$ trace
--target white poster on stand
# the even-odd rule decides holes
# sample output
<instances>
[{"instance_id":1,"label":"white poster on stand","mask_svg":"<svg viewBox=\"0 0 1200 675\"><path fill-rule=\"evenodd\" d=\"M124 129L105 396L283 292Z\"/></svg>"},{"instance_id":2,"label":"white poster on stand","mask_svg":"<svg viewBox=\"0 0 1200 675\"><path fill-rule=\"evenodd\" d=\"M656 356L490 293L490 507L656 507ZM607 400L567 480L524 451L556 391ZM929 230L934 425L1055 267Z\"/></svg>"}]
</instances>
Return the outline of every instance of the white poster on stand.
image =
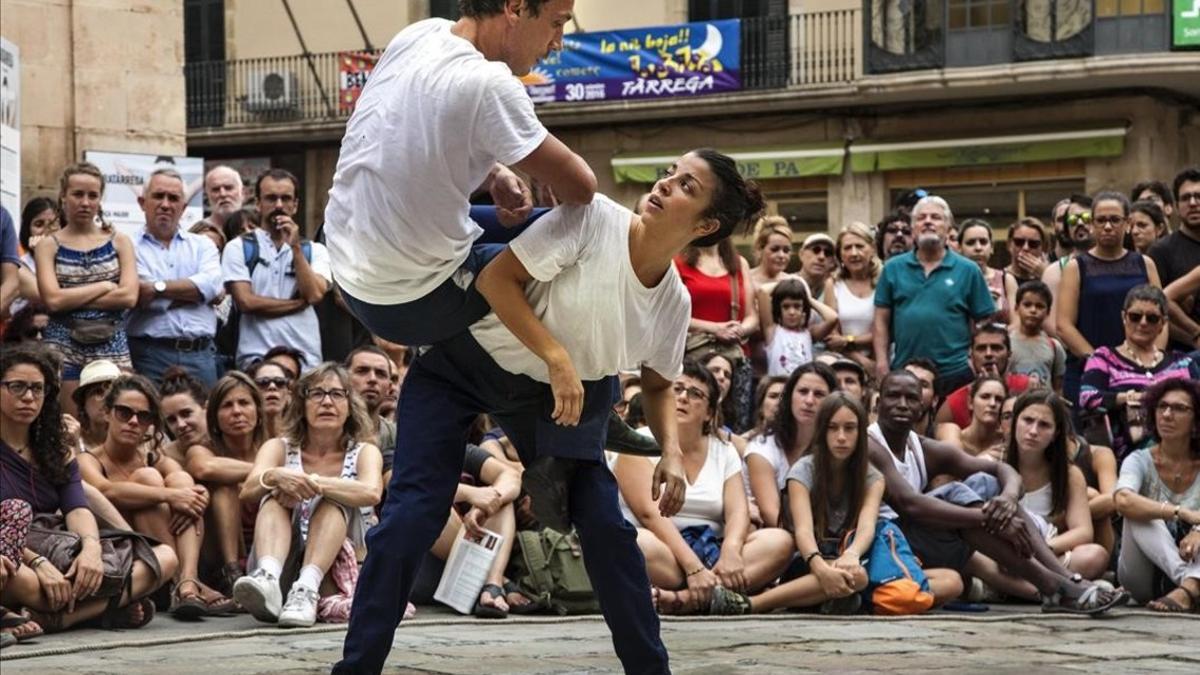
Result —
<instances>
[{"instance_id":1,"label":"white poster on stand","mask_svg":"<svg viewBox=\"0 0 1200 675\"><path fill-rule=\"evenodd\" d=\"M186 229L203 218L203 191L204 159L197 157L171 156L97 151L87 150L84 154L84 160L96 164L104 175L106 185L102 203L103 218L121 231L131 236L145 226L145 216L137 201L149 177L155 170L166 168L173 169L180 174L184 181L187 206L181 219L181 228Z\"/></svg>"},{"instance_id":2,"label":"white poster on stand","mask_svg":"<svg viewBox=\"0 0 1200 675\"><path fill-rule=\"evenodd\" d=\"M0 202L9 212L15 221L19 221L21 205L20 83L19 51L18 47L4 38L0 38Z\"/></svg>"}]
</instances>

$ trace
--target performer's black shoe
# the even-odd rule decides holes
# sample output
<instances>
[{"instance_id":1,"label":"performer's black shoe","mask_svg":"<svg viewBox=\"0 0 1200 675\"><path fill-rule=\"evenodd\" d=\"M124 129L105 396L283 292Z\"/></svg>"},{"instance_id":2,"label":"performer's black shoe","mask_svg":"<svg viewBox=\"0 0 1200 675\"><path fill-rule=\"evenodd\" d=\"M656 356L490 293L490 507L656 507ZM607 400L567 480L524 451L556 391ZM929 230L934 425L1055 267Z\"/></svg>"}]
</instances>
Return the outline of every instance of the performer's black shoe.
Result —
<instances>
[{"instance_id":1,"label":"performer's black shoe","mask_svg":"<svg viewBox=\"0 0 1200 675\"><path fill-rule=\"evenodd\" d=\"M662 449L655 439L651 436L641 434L625 423L623 419L613 411L608 418L606 448L618 453L642 456L661 456Z\"/></svg>"},{"instance_id":2,"label":"performer's black shoe","mask_svg":"<svg viewBox=\"0 0 1200 675\"><path fill-rule=\"evenodd\" d=\"M576 460L542 455L525 467L522 477L522 488L531 498L530 507L534 516L540 524L556 531L565 533L571 530L568 488L570 478L576 467Z\"/></svg>"}]
</instances>

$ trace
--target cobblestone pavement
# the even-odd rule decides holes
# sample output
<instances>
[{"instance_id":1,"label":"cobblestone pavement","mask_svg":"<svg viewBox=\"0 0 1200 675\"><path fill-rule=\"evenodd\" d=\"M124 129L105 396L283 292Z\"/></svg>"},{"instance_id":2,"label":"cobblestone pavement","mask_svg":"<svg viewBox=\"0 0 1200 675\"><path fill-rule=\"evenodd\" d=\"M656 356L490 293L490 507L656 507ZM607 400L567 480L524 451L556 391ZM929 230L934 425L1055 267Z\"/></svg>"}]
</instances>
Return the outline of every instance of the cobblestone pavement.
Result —
<instances>
[{"instance_id":1,"label":"cobblestone pavement","mask_svg":"<svg viewBox=\"0 0 1200 675\"><path fill-rule=\"evenodd\" d=\"M789 614L738 618L664 619L663 632L676 674L848 672L941 672L1034 673L1054 670L1092 672L1200 672L1200 617L1168 617L1124 609L1105 619L1049 616L1006 608L983 614L943 614L903 619L861 617L832 619ZM325 673L339 655L345 627L327 626L288 631L265 627L243 616L187 625L162 617L141 631L110 632L87 630L43 638L3 650L3 675L186 673ZM397 633L387 672L404 673L523 674L620 672L605 625L598 617L515 619L495 623L461 618L435 611L424 611Z\"/></svg>"}]
</instances>

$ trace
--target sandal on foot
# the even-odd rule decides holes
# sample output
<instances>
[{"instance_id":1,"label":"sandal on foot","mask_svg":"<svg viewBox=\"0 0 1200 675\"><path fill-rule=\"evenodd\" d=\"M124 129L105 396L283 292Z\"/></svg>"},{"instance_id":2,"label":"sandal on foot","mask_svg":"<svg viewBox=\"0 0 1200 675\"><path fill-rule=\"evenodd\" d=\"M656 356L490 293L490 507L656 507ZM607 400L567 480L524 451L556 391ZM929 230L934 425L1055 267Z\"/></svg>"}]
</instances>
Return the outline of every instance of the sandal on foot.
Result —
<instances>
[{"instance_id":1,"label":"sandal on foot","mask_svg":"<svg viewBox=\"0 0 1200 675\"><path fill-rule=\"evenodd\" d=\"M155 603L147 597L145 597L130 603L124 607L115 608L105 611L101 618L101 627L107 630L138 629L148 624L155 617ZM142 609L142 618L138 620L133 619L133 610L136 606Z\"/></svg>"},{"instance_id":2,"label":"sandal on foot","mask_svg":"<svg viewBox=\"0 0 1200 675\"><path fill-rule=\"evenodd\" d=\"M171 594L171 601L170 612L176 619L188 621L195 621L209 614L209 605L202 600L199 594L199 582L195 579L189 578L178 581ZM191 584L193 591L186 595L181 590L186 584Z\"/></svg>"},{"instance_id":3,"label":"sandal on foot","mask_svg":"<svg viewBox=\"0 0 1200 675\"><path fill-rule=\"evenodd\" d=\"M1126 604L1130 597L1127 591L1120 589L1109 591L1096 584L1087 586L1078 597L1070 598L1065 595L1061 586L1058 591L1051 595L1043 596L1042 613L1079 614L1093 616L1099 615L1107 612L1114 607Z\"/></svg>"},{"instance_id":4,"label":"sandal on foot","mask_svg":"<svg viewBox=\"0 0 1200 675\"><path fill-rule=\"evenodd\" d=\"M35 638L45 633L42 627L35 621L19 613L3 609L3 614L0 618L0 630L5 634L12 635L17 641L23 641Z\"/></svg>"},{"instance_id":5,"label":"sandal on foot","mask_svg":"<svg viewBox=\"0 0 1200 675\"><path fill-rule=\"evenodd\" d=\"M713 590L710 602L708 614L713 615L745 615L751 613L752 607L750 598L744 594L721 586L716 586Z\"/></svg>"},{"instance_id":6,"label":"sandal on foot","mask_svg":"<svg viewBox=\"0 0 1200 675\"><path fill-rule=\"evenodd\" d=\"M493 598L493 602L504 599L504 591L499 585L493 584L485 584L481 590L481 599L477 602L473 613L477 618L490 619L502 619L507 618L509 612L494 605L487 605L483 603L482 598L483 594L488 594Z\"/></svg>"},{"instance_id":7,"label":"sandal on foot","mask_svg":"<svg viewBox=\"0 0 1200 675\"><path fill-rule=\"evenodd\" d=\"M1184 614L1200 612L1197 605L1200 605L1200 595L1193 594L1185 588L1181 586L1159 598L1147 603L1146 608L1155 612L1174 614ZM1186 607L1170 596L1176 591L1181 591L1189 597L1190 601L1190 606Z\"/></svg>"},{"instance_id":8,"label":"sandal on foot","mask_svg":"<svg viewBox=\"0 0 1200 675\"><path fill-rule=\"evenodd\" d=\"M509 607L509 613L513 615L526 615L535 613L543 610L544 606L540 599L532 598L524 593L515 582L509 580L504 583L503 588L504 597ZM512 595L518 595L527 600L527 602L522 604L515 604L507 599Z\"/></svg>"},{"instance_id":9,"label":"sandal on foot","mask_svg":"<svg viewBox=\"0 0 1200 675\"><path fill-rule=\"evenodd\" d=\"M844 616L857 614L862 606L862 598L861 594L856 592L841 598L833 598L825 601L820 605L819 612L823 615Z\"/></svg>"}]
</instances>

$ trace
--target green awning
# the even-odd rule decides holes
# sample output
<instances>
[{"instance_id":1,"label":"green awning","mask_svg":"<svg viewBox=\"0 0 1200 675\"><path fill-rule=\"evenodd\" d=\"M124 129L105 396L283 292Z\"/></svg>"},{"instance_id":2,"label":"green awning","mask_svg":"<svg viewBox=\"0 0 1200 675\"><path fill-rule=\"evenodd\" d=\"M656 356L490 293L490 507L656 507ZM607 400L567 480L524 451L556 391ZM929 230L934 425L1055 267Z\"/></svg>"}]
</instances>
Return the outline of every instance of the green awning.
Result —
<instances>
[{"instance_id":1,"label":"green awning","mask_svg":"<svg viewBox=\"0 0 1200 675\"><path fill-rule=\"evenodd\" d=\"M1078 158L1119 156L1123 153L1127 127L987 137L891 143L854 142L849 148L852 171L856 173L910 169L1036 162Z\"/></svg>"},{"instance_id":2,"label":"green awning","mask_svg":"<svg viewBox=\"0 0 1200 675\"><path fill-rule=\"evenodd\" d=\"M772 148L754 148L727 152L737 163L742 174L747 178L762 179L789 178L834 175L840 175L843 170L845 155L845 145L842 141L815 145L795 146ZM612 165L616 182L652 183L659 179L664 171L683 154L664 154L660 152L651 154L633 154L614 157Z\"/></svg>"}]
</instances>

